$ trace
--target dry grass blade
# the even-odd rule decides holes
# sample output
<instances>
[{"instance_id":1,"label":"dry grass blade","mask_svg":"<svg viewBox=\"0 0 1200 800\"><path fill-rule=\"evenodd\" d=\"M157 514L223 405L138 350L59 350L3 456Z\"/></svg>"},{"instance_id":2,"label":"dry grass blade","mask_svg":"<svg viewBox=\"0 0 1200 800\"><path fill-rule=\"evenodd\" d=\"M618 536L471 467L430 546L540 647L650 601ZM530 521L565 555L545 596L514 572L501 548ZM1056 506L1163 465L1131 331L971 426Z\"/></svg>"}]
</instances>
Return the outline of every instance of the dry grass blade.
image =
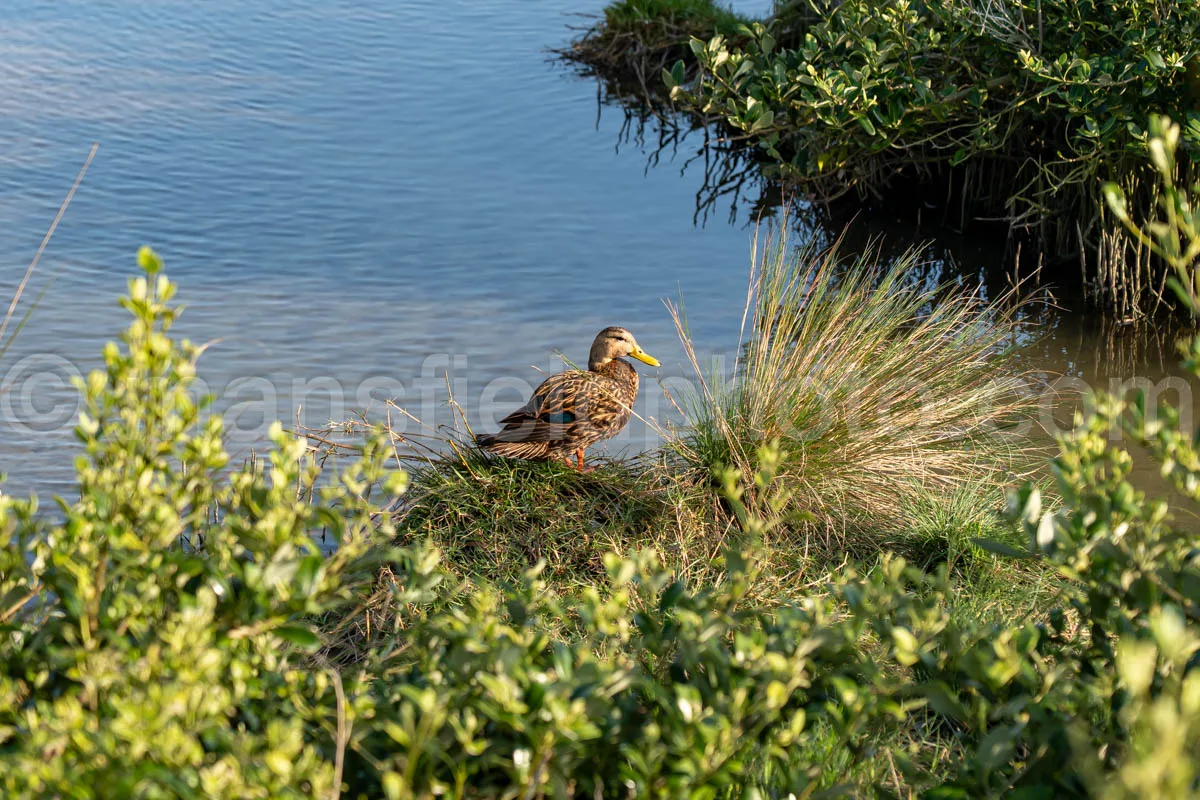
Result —
<instances>
[{"instance_id":1,"label":"dry grass blade","mask_svg":"<svg viewBox=\"0 0 1200 800\"><path fill-rule=\"evenodd\" d=\"M798 508L830 522L894 519L906 495L929 489L949 490L993 470L1018 445L1003 430L1032 407L1033 398L1013 364L1016 303L986 304L976 295L952 289L919 287L910 278L915 259L911 252L886 268L875 267L866 256L844 265L835 246L825 251L791 248L785 235L770 232L765 238L756 237L748 312L751 324L740 345L733 376L710 375L701 367L681 308L669 307L698 380L698 388L684 403L690 422L670 443L696 469L711 470L730 465L749 475L756 471L756 453L762 445L778 440L786 454L777 478L793 488Z\"/></svg>"},{"instance_id":2,"label":"dry grass blade","mask_svg":"<svg viewBox=\"0 0 1200 800\"><path fill-rule=\"evenodd\" d=\"M13 336L6 341L4 337L25 289L58 225L62 219L85 175L99 147L99 143L94 143L66 196L61 204L55 217L48 229L16 289L3 319L0 323L0 355L4 354L11 344ZM33 309L31 308L19 324L18 330L22 327Z\"/></svg>"}]
</instances>

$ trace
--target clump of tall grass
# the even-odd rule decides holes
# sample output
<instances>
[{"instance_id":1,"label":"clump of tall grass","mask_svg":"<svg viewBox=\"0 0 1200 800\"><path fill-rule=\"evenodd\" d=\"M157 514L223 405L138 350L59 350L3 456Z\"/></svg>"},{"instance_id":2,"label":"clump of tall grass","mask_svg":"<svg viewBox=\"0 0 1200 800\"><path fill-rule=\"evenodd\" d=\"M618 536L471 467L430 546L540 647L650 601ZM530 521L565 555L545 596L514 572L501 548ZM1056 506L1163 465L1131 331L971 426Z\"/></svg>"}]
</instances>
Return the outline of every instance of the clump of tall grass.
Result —
<instances>
[{"instance_id":1,"label":"clump of tall grass","mask_svg":"<svg viewBox=\"0 0 1200 800\"><path fill-rule=\"evenodd\" d=\"M884 268L873 266L870 253L845 264L836 245L828 249L794 248L786 238L787 222L754 240L752 273L733 376L713 374L701 366L681 307L669 306L681 339L698 378L695 391L683 400L689 424L674 431L669 446L697 471L710 471L729 464L749 476L758 470L754 455L763 444L778 440L783 453L774 478L790 487L791 509L839 526L879 526L895 521L905 503L931 491L946 491L993 474L1018 445L1004 430L1032 407L1034 398L1013 360L1018 339L1017 304L1006 301L987 304L977 295L953 288L918 286L912 278L915 254L909 253Z\"/></svg>"}]
</instances>

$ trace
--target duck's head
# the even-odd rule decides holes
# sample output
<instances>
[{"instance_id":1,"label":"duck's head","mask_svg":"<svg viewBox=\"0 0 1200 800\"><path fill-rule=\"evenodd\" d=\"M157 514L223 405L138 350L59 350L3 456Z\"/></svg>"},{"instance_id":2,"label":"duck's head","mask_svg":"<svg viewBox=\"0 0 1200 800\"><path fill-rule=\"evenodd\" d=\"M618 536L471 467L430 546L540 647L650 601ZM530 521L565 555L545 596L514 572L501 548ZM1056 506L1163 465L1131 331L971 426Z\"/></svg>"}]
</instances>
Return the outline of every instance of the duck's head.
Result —
<instances>
[{"instance_id":1,"label":"duck's head","mask_svg":"<svg viewBox=\"0 0 1200 800\"><path fill-rule=\"evenodd\" d=\"M589 369L596 370L614 359L628 356L654 367L660 367L660 362L643 351L629 331L621 327L614 326L602 330L596 337L592 345L589 357Z\"/></svg>"}]
</instances>

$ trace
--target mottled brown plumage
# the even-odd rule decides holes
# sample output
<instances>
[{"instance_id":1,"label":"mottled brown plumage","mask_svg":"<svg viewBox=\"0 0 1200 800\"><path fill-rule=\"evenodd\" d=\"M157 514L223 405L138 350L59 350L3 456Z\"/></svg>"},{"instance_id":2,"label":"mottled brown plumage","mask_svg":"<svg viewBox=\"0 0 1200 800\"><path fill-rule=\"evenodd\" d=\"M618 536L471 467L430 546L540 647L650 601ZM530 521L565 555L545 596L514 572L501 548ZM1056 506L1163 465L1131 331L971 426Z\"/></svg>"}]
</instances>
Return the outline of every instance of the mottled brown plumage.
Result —
<instances>
[{"instance_id":1,"label":"mottled brown plumage","mask_svg":"<svg viewBox=\"0 0 1200 800\"><path fill-rule=\"evenodd\" d=\"M483 449L503 457L536 460L562 460L583 470L584 449L599 441L612 437L627 424L638 392L639 382L637 371L621 357L628 355L652 366L659 366L659 362L640 349L630 332L620 327L609 327L600 332L595 339L590 352L588 370L569 370L550 376L536 390L526 405L501 420L502 429L497 433L476 436L476 443Z\"/></svg>"}]
</instances>

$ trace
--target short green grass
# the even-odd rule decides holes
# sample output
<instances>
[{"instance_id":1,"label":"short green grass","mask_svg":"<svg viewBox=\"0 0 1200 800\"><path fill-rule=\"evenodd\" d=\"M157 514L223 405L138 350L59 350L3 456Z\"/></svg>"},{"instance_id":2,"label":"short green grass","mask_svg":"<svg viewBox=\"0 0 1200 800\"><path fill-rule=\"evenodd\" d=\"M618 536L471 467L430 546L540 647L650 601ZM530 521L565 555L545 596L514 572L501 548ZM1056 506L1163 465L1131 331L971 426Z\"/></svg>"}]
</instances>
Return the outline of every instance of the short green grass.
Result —
<instances>
[{"instance_id":1,"label":"short green grass","mask_svg":"<svg viewBox=\"0 0 1200 800\"><path fill-rule=\"evenodd\" d=\"M583 473L562 464L499 459L469 452L421 464L412 471L413 484L400 520L405 536L429 536L446 553L449 563L491 579L513 579L540 560L545 560L547 578L569 581L594 581L604 577L603 554L653 544L668 546L671 530L680 530L681 491L662 482L662 475L640 462L597 461L595 471Z\"/></svg>"},{"instance_id":2,"label":"short green grass","mask_svg":"<svg viewBox=\"0 0 1200 800\"><path fill-rule=\"evenodd\" d=\"M445 554L447 564L467 580L508 584L541 563L542 577L567 594L605 582L604 554L652 550L670 568L692 585L722 580L725 544L741 534L734 518L718 497L713 481L700 481L659 452L630 461L596 460L596 470L584 474L557 463L510 461L467 452L425 462L411 471L412 483L397 525L404 541L429 540ZM776 527L764 543L767 568L757 595L768 602L788 602L818 591L841 570L853 565L870 568L888 551L931 573L944 565L963 585L966 613L994 616L1034 611L1045 575L1026 565L982 551L973 541L984 538L1019 547L1014 529L1002 518L1003 494L998 484L980 481L949 491L918 491L905 496L898 513L871 526L862 521L829 537L816 522L799 520Z\"/></svg>"}]
</instances>

